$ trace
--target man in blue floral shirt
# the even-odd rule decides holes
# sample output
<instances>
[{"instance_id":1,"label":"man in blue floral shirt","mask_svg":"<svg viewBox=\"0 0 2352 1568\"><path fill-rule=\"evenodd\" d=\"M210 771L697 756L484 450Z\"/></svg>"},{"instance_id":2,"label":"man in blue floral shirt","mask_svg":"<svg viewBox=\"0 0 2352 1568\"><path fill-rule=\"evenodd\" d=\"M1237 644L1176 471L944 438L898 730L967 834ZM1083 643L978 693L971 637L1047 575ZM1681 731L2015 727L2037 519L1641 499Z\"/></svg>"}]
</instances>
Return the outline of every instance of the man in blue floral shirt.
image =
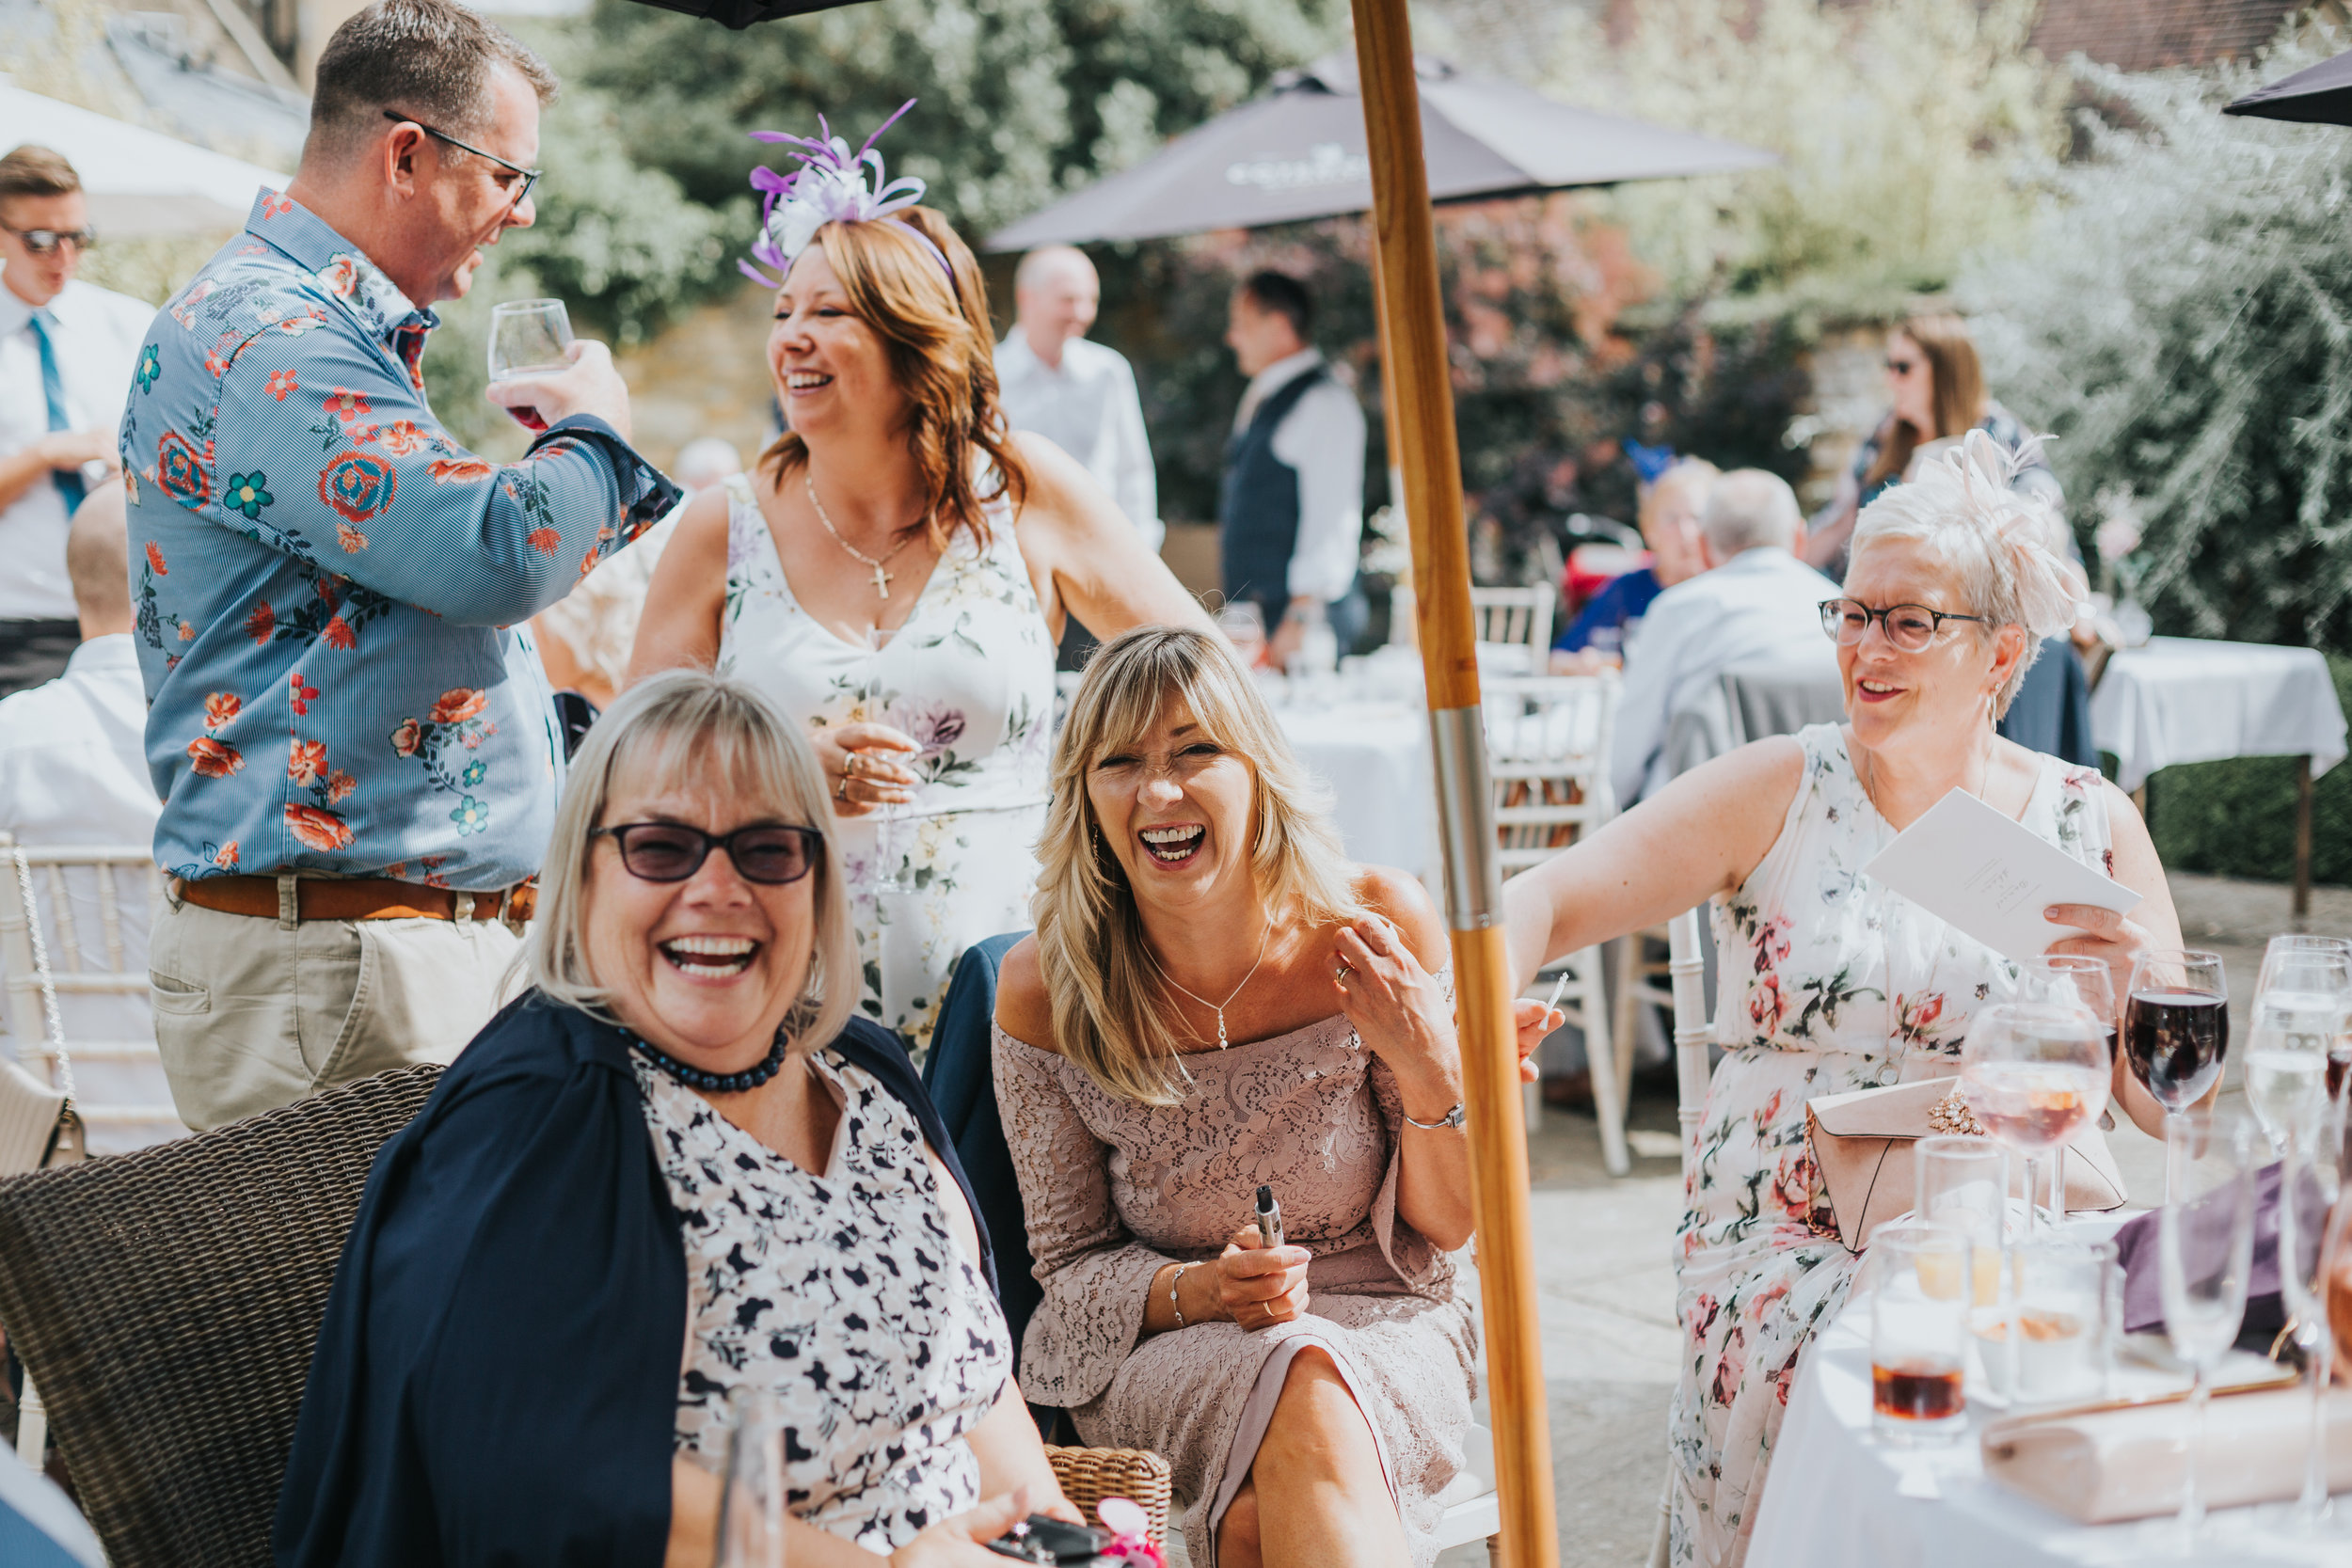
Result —
<instances>
[{"instance_id":1,"label":"man in blue floral shirt","mask_svg":"<svg viewBox=\"0 0 2352 1568\"><path fill-rule=\"evenodd\" d=\"M261 192L246 228L158 316L142 351L120 436L134 544L131 584L150 707L146 752L164 803L155 847L171 889L150 946L158 1037L183 1118L201 1130L408 1060L450 1060L492 1012L550 828L563 766L544 675L521 626L656 518L675 491L628 445L628 397L602 345L586 342L562 373L497 385L495 395L548 427L520 463L495 466L459 448L432 415L418 366L437 301L464 294L485 246L531 221L539 107L555 83L528 50L453 0L380 0L339 28L321 58L305 157L287 193Z\"/></svg>"}]
</instances>

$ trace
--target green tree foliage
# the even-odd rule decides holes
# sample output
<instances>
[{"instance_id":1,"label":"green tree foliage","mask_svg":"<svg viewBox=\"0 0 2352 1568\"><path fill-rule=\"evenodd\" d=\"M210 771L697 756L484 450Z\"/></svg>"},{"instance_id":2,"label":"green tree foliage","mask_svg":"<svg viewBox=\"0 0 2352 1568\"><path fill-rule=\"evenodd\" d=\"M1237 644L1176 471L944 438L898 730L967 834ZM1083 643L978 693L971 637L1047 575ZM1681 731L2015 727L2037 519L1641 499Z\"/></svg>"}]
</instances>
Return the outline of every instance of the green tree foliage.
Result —
<instances>
[{"instance_id":1,"label":"green tree foliage","mask_svg":"<svg viewBox=\"0 0 2352 1568\"><path fill-rule=\"evenodd\" d=\"M1630 30L1613 49L1605 41L1597 11L1567 21L1548 88L1571 102L1768 148L1782 156L1778 166L1737 175L1626 186L1614 198L1639 254L1661 271L1671 298L1722 290L1755 313L1806 305L1847 316L1897 311L1909 294L1944 288L1964 253L2014 232L2029 218L2042 174L2063 146L2062 79L2026 46L2040 0L1868 0L1854 6L1812 0L1647 0L1619 11Z\"/></svg>"},{"instance_id":2,"label":"green tree foliage","mask_svg":"<svg viewBox=\"0 0 2352 1568\"><path fill-rule=\"evenodd\" d=\"M2332 54L2344 40L2328 38L2278 48L2261 65L2136 78L2087 68L2088 86L2122 109L2130 131L2090 122L2091 157L2065 174L2064 199L2043 214L2021 254L1979 263L1963 281L1995 379L2057 431L2051 457L2072 495L2128 485L2144 526L2149 567L2139 592L2164 631L2352 649L2352 251L2345 230L2352 142L2341 129L2225 117L2217 111L2231 97Z\"/></svg>"}]
</instances>

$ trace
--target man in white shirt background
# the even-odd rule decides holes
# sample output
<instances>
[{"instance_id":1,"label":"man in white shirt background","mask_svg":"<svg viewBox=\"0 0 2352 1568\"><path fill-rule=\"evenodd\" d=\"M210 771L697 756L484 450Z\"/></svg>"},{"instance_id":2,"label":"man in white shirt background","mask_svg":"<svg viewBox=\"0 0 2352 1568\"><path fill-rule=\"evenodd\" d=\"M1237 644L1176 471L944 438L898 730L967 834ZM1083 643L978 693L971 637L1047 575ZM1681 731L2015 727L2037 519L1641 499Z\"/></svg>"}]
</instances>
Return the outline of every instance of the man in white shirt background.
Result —
<instances>
[{"instance_id":1,"label":"man in white shirt background","mask_svg":"<svg viewBox=\"0 0 2352 1568\"><path fill-rule=\"evenodd\" d=\"M1226 451L1220 511L1220 565L1227 602L1256 602L1264 614L1270 658L1285 664L1299 646L1307 621L1319 612L1331 626L1343 655L1360 638L1368 613L1359 583L1366 425L1354 393L1310 343L1314 302L1303 283L1278 272L1263 271L1247 277L1231 297L1226 341L1248 381Z\"/></svg>"},{"instance_id":2,"label":"man in white shirt background","mask_svg":"<svg viewBox=\"0 0 2352 1568\"><path fill-rule=\"evenodd\" d=\"M117 466L118 429L153 307L74 278L93 236L78 176L60 153L27 143L0 157L0 696L56 676L81 639L64 557L68 525L89 486Z\"/></svg>"},{"instance_id":3,"label":"man in white shirt background","mask_svg":"<svg viewBox=\"0 0 2352 1568\"><path fill-rule=\"evenodd\" d=\"M128 579L124 496L121 483L109 481L92 492L79 508L59 556L71 578L79 641L58 678L0 700L0 829L26 846L148 848L161 807L143 750L148 704L135 653ZM144 997L66 995L58 998L67 1040L153 1042L152 1020ZM134 1062L83 1056L73 1061L77 1083L87 1104L171 1106L159 1058ZM147 969L149 907L139 889L118 876L116 917L129 973ZM108 961L96 945L103 926L94 871L68 867L66 880L75 927L95 963ZM120 1124L103 1117L88 1121L88 1140L94 1152L116 1152L185 1131L175 1120ZM5 1050L21 1057L30 1041L8 1039ZM54 947L56 927L51 914L43 922ZM0 894L11 903L19 896L12 881Z\"/></svg>"},{"instance_id":4,"label":"man in white shirt background","mask_svg":"<svg viewBox=\"0 0 2352 1568\"><path fill-rule=\"evenodd\" d=\"M1708 569L1661 592L1626 644L1624 678L1613 743L1613 783L1620 809L1661 788L1672 775L1666 742L1673 716L1734 665L1758 661L1788 663L1818 661L1825 671L1836 671L1836 645L1822 633L1819 603L1839 592L1836 583L1796 557L1804 537L1803 514L1787 482L1764 470L1747 469L1726 473L1714 483L1700 516L1701 548Z\"/></svg>"}]
</instances>

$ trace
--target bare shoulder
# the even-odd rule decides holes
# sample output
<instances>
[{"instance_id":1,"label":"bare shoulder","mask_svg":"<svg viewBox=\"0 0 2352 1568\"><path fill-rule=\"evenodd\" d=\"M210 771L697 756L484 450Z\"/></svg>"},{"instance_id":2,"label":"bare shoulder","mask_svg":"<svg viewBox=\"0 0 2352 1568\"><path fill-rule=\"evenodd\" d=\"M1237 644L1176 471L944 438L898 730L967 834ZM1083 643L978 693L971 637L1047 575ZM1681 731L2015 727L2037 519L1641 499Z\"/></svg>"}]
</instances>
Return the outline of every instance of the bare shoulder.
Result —
<instances>
[{"instance_id":1,"label":"bare shoulder","mask_svg":"<svg viewBox=\"0 0 2352 1568\"><path fill-rule=\"evenodd\" d=\"M1367 864L1359 867L1354 890L1364 906L1397 926L1423 967L1434 971L1450 961L1450 942L1440 915L1427 890L1418 879L1397 868Z\"/></svg>"},{"instance_id":2,"label":"bare shoulder","mask_svg":"<svg viewBox=\"0 0 2352 1568\"><path fill-rule=\"evenodd\" d=\"M687 561L699 563L713 558L723 561L726 555L730 503L726 485L713 485L693 497L679 515L677 526L663 554L666 560L673 552L684 552Z\"/></svg>"},{"instance_id":3,"label":"bare shoulder","mask_svg":"<svg viewBox=\"0 0 2352 1568\"><path fill-rule=\"evenodd\" d=\"M1057 1051L1050 997L1044 982L1037 942L1033 935L1025 937L1006 954L999 967L995 1018L996 1024L1014 1038L1042 1050Z\"/></svg>"}]
</instances>

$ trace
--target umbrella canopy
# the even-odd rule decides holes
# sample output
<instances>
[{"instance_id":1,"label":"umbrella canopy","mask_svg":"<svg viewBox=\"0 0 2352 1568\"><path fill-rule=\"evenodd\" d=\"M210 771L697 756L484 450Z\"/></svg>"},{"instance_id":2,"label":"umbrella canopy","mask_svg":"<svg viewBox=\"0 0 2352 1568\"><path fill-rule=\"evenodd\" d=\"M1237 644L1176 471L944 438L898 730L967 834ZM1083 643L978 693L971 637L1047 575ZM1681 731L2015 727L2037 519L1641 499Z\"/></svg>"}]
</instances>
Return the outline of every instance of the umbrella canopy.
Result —
<instances>
[{"instance_id":1,"label":"umbrella canopy","mask_svg":"<svg viewBox=\"0 0 2352 1568\"><path fill-rule=\"evenodd\" d=\"M72 162L85 188L93 225L103 236L130 238L233 230L244 225L259 187L283 188L288 176L50 98L0 83L0 151L29 142L52 148Z\"/></svg>"},{"instance_id":2,"label":"umbrella canopy","mask_svg":"<svg viewBox=\"0 0 2352 1568\"><path fill-rule=\"evenodd\" d=\"M1375 204L1364 113L1354 55L1343 52L1278 78L1276 89L1174 139L1157 155L991 235L985 244L993 250L1024 249L1045 244L1146 239L1220 229L1247 228L1367 211ZM1438 201L1488 198L1545 190L1754 168L1777 161L1764 150L1565 105L1507 81L1465 74L1440 60L1421 56L1414 60L1431 197Z\"/></svg>"},{"instance_id":3,"label":"umbrella canopy","mask_svg":"<svg viewBox=\"0 0 2352 1568\"><path fill-rule=\"evenodd\" d=\"M2223 113L2301 122L2352 125L2352 52L2347 52L2263 87L2227 104Z\"/></svg>"}]
</instances>

